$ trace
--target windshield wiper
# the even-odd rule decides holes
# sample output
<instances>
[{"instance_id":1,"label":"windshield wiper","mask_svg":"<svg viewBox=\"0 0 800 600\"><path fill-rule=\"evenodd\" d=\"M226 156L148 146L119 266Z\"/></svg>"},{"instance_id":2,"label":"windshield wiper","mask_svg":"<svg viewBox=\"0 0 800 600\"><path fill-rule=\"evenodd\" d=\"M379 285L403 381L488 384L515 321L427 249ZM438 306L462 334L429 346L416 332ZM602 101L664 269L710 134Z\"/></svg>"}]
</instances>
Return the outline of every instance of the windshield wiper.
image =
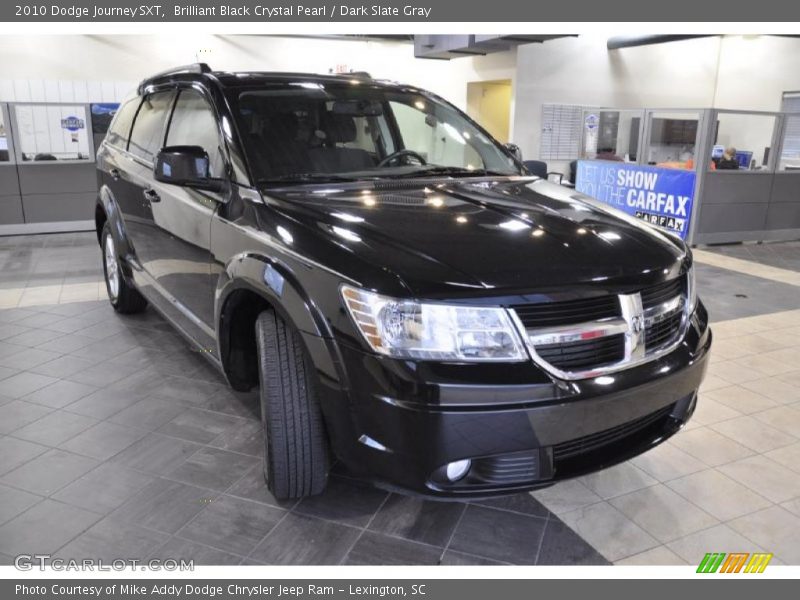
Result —
<instances>
[{"instance_id":1,"label":"windshield wiper","mask_svg":"<svg viewBox=\"0 0 800 600\"><path fill-rule=\"evenodd\" d=\"M322 183L345 182L351 182L360 180L356 177L349 177L335 174L315 173L298 173L296 174L291 174L270 178L262 178L256 181L259 185L288 184Z\"/></svg>"},{"instance_id":2,"label":"windshield wiper","mask_svg":"<svg viewBox=\"0 0 800 600\"><path fill-rule=\"evenodd\" d=\"M408 173L393 175L388 175L385 177L394 178L411 178L425 176L436 175L451 176L456 177L460 176L467 177L494 176L512 176L517 173L502 172L484 169L469 169L464 167L442 166L428 166Z\"/></svg>"}]
</instances>

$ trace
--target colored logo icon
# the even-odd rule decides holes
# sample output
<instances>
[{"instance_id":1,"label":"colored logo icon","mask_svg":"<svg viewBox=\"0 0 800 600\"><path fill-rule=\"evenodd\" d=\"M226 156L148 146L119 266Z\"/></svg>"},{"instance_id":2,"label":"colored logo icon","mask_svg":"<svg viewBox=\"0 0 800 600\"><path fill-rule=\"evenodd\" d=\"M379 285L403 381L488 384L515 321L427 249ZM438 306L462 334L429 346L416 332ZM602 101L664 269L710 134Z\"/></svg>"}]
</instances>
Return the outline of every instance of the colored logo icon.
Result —
<instances>
[{"instance_id":1,"label":"colored logo icon","mask_svg":"<svg viewBox=\"0 0 800 600\"><path fill-rule=\"evenodd\" d=\"M699 573L763 573L773 556L773 553L706 553L695 572Z\"/></svg>"}]
</instances>

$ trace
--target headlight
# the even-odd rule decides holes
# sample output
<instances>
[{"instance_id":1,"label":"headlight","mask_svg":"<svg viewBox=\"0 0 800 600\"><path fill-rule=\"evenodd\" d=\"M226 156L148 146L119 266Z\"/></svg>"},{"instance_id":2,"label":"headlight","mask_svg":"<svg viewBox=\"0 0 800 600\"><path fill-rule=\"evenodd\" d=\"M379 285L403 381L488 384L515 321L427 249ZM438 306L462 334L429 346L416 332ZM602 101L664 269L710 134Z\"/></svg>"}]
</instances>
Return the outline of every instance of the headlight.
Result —
<instances>
[{"instance_id":1,"label":"headlight","mask_svg":"<svg viewBox=\"0 0 800 600\"><path fill-rule=\"evenodd\" d=\"M521 361L527 358L522 342L505 309L494 307L468 307L418 302L388 297L343 285L341 289L344 302L358 329L371 348L379 353L395 357L444 361Z\"/></svg>"},{"instance_id":2,"label":"headlight","mask_svg":"<svg viewBox=\"0 0 800 600\"><path fill-rule=\"evenodd\" d=\"M697 292L696 282L694 265L692 263L687 272L687 293L689 305L688 310L688 315L692 315L697 306L698 297Z\"/></svg>"}]
</instances>

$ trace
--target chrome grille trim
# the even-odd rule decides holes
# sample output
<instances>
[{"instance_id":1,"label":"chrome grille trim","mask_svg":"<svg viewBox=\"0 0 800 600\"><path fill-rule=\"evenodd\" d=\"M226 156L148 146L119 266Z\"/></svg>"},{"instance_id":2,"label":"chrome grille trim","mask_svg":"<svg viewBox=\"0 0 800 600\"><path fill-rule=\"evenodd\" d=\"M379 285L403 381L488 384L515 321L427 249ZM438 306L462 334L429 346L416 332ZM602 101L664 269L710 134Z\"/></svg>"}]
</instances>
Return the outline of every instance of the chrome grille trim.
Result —
<instances>
[{"instance_id":1,"label":"chrome grille trim","mask_svg":"<svg viewBox=\"0 0 800 600\"><path fill-rule=\"evenodd\" d=\"M571 380L586 379L620 371L652 361L670 352L676 348L685 334L689 321L690 279L684 273L679 295L645 309L642 303L642 292L618 295L621 317L612 317L568 325L529 329L525 327L515 309L508 310L513 322L518 329L534 362L550 374L560 379ZM561 369L542 358L536 351L536 346L572 343L606 337L615 335L625 335L624 357L619 361L583 370L569 370ZM672 334L653 349L646 346L647 333L650 328L677 315L681 315L679 325Z\"/></svg>"}]
</instances>

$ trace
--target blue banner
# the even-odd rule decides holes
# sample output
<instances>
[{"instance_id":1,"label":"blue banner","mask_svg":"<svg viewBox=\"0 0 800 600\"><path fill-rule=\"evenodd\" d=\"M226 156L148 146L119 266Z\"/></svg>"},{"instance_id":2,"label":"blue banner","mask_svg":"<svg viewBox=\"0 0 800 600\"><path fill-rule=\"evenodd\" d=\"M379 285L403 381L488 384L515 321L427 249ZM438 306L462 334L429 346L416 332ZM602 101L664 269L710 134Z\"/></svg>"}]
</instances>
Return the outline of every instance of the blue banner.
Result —
<instances>
[{"instance_id":1,"label":"blue banner","mask_svg":"<svg viewBox=\"0 0 800 600\"><path fill-rule=\"evenodd\" d=\"M684 239L688 236L695 186L695 175L694 171L645 166L609 161L582 161L578 162L576 182L576 190L612 206L655 226L677 233Z\"/></svg>"}]
</instances>

